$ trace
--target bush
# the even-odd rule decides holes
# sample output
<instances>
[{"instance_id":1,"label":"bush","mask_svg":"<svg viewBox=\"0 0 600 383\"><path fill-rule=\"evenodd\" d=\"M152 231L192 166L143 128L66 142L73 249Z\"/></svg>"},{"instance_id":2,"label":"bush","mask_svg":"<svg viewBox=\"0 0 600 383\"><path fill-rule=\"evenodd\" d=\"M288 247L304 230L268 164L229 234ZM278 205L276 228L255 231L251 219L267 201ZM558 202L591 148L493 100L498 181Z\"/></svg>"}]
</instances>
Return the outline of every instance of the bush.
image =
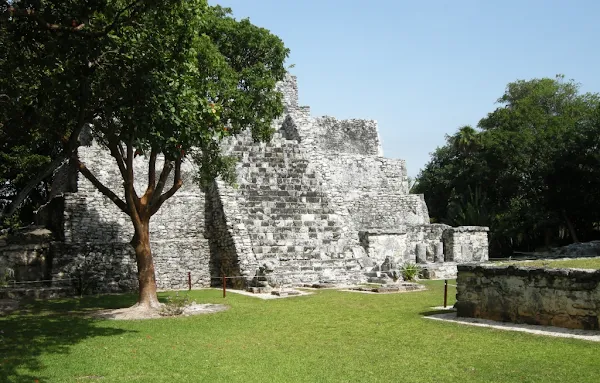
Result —
<instances>
[{"instance_id":1,"label":"bush","mask_svg":"<svg viewBox=\"0 0 600 383\"><path fill-rule=\"evenodd\" d=\"M421 268L417 265L413 263L407 263L402 266L400 270L403 278L406 281L414 281L419 275L421 271Z\"/></svg>"},{"instance_id":2,"label":"bush","mask_svg":"<svg viewBox=\"0 0 600 383\"><path fill-rule=\"evenodd\" d=\"M6 267L1 267L0 265L0 287L3 287L8 286L8 282L12 280L14 280L15 274L13 269Z\"/></svg>"},{"instance_id":3,"label":"bush","mask_svg":"<svg viewBox=\"0 0 600 383\"><path fill-rule=\"evenodd\" d=\"M171 296L167 297L167 302L164 304L159 313L162 316L177 316L183 314L185 307L193 303L190 298L187 294L179 295L178 291L175 296Z\"/></svg>"}]
</instances>

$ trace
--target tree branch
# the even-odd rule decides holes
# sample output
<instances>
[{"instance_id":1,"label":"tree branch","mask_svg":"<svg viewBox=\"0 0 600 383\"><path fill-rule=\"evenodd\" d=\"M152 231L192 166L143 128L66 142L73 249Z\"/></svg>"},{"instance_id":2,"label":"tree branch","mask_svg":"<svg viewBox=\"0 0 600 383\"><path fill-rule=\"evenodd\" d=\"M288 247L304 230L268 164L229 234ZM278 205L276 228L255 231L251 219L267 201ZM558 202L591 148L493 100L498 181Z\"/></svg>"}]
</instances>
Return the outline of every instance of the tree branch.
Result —
<instances>
[{"instance_id":1,"label":"tree branch","mask_svg":"<svg viewBox=\"0 0 600 383\"><path fill-rule=\"evenodd\" d=\"M149 204L153 196L156 185L156 162L158 151L153 147L151 150L148 168L148 185L146 190L142 198L142 204Z\"/></svg>"},{"instance_id":2,"label":"tree branch","mask_svg":"<svg viewBox=\"0 0 600 383\"><path fill-rule=\"evenodd\" d=\"M172 169L173 165L172 161L170 161L165 158L165 160L158 183L154 192L153 197L150 204L152 205L156 204L161 195L169 175Z\"/></svg>"},{"instance_id":3,"label":"tree branch","mask_svg":"<svg viewBox=\"0 0 600 383\"><path fill-rule=\"evenodd\" d=\"M76 160L76 151L79 146L79 135L82 130L86 120L86 112L89 95L89 78L87 77L81 82L80 89L80 102L78 118L75 126L68 137L60 137L63 147L62 152L28 182L11 202L0 213L0 220L5 217L12 216L19 207L43 179L50 176L67 159L72 158Z\"/></svg>"},{"instance_id":4,"label":"tree branch","mask_svg":"<svg viewBox=\"0 0 600 383\"><path fill-rule=\"evenodd\" d=\"M124 185L126 201L132 210L132 215L131 213L132 220L136 229L141 225L140 208L139 203L139 199L135 190L134 183L133 160L133 144L131 138L127 144L126 172L126 176L124 179Z\"/></svg>"},{"instance_id":5,"label":"tree branch","mask_svg":"<svg viewBox=\"0 0 600 383\"><path fill-rule=\"evenodd\" d=\"M27 183L11 201L0 213L0 220L6 217L12 216L19 207L28 196L40 183L43 179L52 175L54 171L62 165L66 161L65 157L61 156L56 158L48 164L33 178Z\"/></svg>"},{"instance_id":6,"label":"tree branch","mask_svg":"<svg viewBox=\"0 0 600 383\"><path fill-rule=\"evenodd\" d=\"M122 177L124 181L126 180L127 176L127 171L125 165L124 159L122 155L123 154L123 150L119 142L115 141L113 141L109 143L109 147L111 154L115 159L116 161Z\"/></svg>"},{"instance_id":7,"label":"tree branch","mask_svg":"<svg viewBox=\"0 0 600 383\"><path fill-rule=\"evenodd\" d=\"M10 17L21 17L29 19L37 23L42 28L54 32L61 32L77 34L82 36L95 38L102 37L107 35L118 26L124 13L131 10L134 15L140 10L133 9L138 6L143 6L147 5L144 0L136 0L117 12L113 21L113 22L100 31L85 31L86 23L70 26L66 26L47 22L33 9L18 9L11 6L8 6L5 13Z\"/></svg>"},{"instance_id":8,"label":"tree branch","mask_svg":"<svg viewBox=\"0 0 600 383\"><path fill-rule=\"evenodd\" d=\"M150 156L149 165L149 171L148 188L154 190L154 189L156 185L156 161L158 153L158 151L154 148L152 148Z\"/></svg>"},{"instance_id":9,"label":"tree branch","mask_svg":"<svg viewBox=\"0 0 600 383\"><path fill-rule=\"evenodd\" d=\"M101 193L107 197L112 201L127 215L131 216L130 210L126 203L119 198L116 194L98 180L91 172L82 162L78 160L77 162L78 168L81 174L93 184Z\"/></svg>"},{"instance_id":10,"label":"tree branch","mask_svg":"<svg viewBox=\"0 0 600 383\"><path fill-rule=\"evenodd\" d=\"M144 194L141 199L141 204L147 206L149 205L153 197L156 184L156 162L158 151L154 148L152 148L151 151L148 168L148 185Z\"/></svg>"},{"instance_id":11,"label":"tree branch","mask_svg":"<svg viewBox=\"0 0 600 383\"><path fill-rule=\"evenodd\" d=\"M175 167L174 182L172 187L165 193L159 197L156 203L152 204L151 209L151 215L154 215L160 208L165 201L171 197L180 189L183 184L181 177L181 165L182 159L178 158L175 162Z\"/></svg>"}]
</instances>

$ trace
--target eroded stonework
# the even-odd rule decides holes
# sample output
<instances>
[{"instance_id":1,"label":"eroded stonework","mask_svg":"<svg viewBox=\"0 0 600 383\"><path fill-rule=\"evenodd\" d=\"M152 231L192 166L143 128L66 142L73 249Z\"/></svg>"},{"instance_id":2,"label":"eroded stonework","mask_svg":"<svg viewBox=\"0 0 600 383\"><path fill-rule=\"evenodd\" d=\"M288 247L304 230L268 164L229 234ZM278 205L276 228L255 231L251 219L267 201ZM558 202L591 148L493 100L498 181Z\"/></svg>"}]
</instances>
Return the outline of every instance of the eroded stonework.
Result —
<instances>
[{"instance_id":1,"label":"eroded stonework","mask_svg":"<svg viewBox=\"0 0 600 383\"><path fill-rule=\"evenodd\" d=\"M357 283L393 270L383 264L399 266L406 262L416 262L427 268L446 270L444 277L456 272L456 262L484 261L488 259L487 228L475 227L457 228L429 223L428 211L423 196L410 194L404 160L384 158L375 121L311 116L308 107L299 106L296 79L290 75L277 87L284 94L285 114L273 123L276 133L270 143L254 143L248 133L233 137L223 143L223 153L240 158L237 167L238 181L235 187L218 180L204 192L193 182L195 167L187 162L182 169L184 185L152 218L150 232L158 285L162 289L186 288L190 272L194 288L219 283L222 275L241 277L238 282L251 281L259 269L266 273L270 284L299 284L325 282ZM63 278L75 267L68 260L94 259L98 268L104 265L115 274L114 281L105 271L103 281L114 291L135 281L132 253L127 246L132 234L132 225L128 217L80 175L74 188L61 187L60 202L41 210L61 243L52 274ZM122 194L122 182L116 164L110 155L99 145L93 143L79 149L79 157L104 184ZM145 158L139 157L135 161L138 191L143 190L147 165ZM58 178L73 183L73 177L63 176ZM124 270L117 270L120 263Z\"/></svg>"},{"instance_id":2,"label":"eroded stonework","mask_svg":"<svg viewBox=\"0 0 600 383\"><path fill-rule=\"evenodd\" d=\"M492 320L580 329L600 330L600 270L566 269L555 269L528 267L460 265L458 269L456 307L458 316L490 319Z\"/></svg>"}]
</instances>

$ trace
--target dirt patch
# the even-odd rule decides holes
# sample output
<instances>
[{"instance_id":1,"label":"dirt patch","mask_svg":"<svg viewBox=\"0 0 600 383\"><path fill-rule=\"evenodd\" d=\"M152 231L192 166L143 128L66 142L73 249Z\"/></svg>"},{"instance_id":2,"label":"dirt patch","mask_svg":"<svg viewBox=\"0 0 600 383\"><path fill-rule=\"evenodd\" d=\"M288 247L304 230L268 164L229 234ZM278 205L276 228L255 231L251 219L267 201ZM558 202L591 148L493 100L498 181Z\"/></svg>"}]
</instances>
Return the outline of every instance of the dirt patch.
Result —
<instances>
[{"instance_id":1,"label":"dirt patch","mask_svg":"<svg viewBox=\"0 0 600 383\"><path fill-rule=\"evenodd\" d=\"M89 315L95 318L118 320L142 320L147 319L172 318L174 316L165 316L161 315L160 310L133 306L135 307L107 310L99 310ZM209 314L225 311L230 308L229 306L220 304L192 304L185 307L183 313L177 317L196 315Z\"/></svg>"}]
</instances>

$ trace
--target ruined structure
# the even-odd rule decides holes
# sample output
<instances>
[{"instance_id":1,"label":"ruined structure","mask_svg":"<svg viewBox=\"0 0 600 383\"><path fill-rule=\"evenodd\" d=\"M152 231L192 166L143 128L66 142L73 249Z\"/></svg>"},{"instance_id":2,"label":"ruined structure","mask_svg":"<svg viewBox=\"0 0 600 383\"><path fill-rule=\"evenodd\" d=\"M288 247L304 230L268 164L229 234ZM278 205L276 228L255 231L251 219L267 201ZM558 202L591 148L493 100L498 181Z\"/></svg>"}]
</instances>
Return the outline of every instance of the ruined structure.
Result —
<instances>
[{"instance_id":1,"label":"ruined structure","mask_svg":"<svg viewBox=\"0 0 600 383\"><path fill-rule=\"evenodd\" d=\"M285 98L285 114L273 123L276 133L270 143L254 143L247 133L232 138L222 145L225 153L239 158L237 186L230 186L219 180L203 192L193 181L195 169L189 162L183 168L184 187L171 198L151 220L151 239L159 289L187 288L188 271L195 287L209 286L222 275L243 276L250 282L258 272L267 274L266 281L272 284L297 284L321 282L354 283L384 277L406 262L420 263L425 269L425 275L432 278L456 275L456 262L486 261L488 257L487 227L453 227L429 223L428 211L422 195L409 194L405 161L383 157L376 121L366 120L339 120L329 117L311 117L309 107L299 106L296 78L289 76L279 87ZM68 276L85 261L90 273L96 275L103 289L118 291L136 286L135 263L129 244L133 229L129 219L83 177L65 165L52 191L57 196L39 213L46 225L52 228L57 240L50 246L48 266L56 278ZM79 149L79 156L99 179L116 191L120 191L121 178L111 156L98 145L93 143ZM137 175L146 173L147 166L142 158L136 158ZM138 176L136 190L144 189L145 176Z\"/></svg>"},{"instance_id":2,"label":"ruined structure","mask_svg":"<svg viewBox=\"0 0 600 383\"><path fill-rule=\"evenodd\" d=\"M570 269L559 269L528 267L476 265L458 265L456 306L458 317L471 317L518 323L555 326L575 329L600 330L600 270Z\"/></svg>"}]
</instances>

